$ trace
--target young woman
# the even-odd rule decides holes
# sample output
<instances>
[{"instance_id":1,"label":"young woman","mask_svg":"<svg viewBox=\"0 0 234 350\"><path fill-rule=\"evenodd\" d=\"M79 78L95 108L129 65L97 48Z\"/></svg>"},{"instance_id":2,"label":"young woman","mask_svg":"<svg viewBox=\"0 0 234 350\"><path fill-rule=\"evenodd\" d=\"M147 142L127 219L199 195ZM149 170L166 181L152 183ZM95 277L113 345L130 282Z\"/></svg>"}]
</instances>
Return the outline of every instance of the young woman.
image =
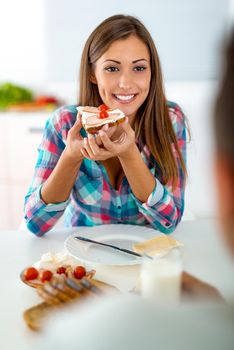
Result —
<instances>
[{"instance_id":1,"label":"young woman","mask_svg":"<svg viewBox=\"0 0 234 350\"><path fill-rule=\"evenodd\" d=\"M110 109L120 108L127 117L127 122L120 124L116 127L100 130L96 136L85 133L75 106L65 106L55 111L46 124L43 139L41 143L33 180L25 200L25 217L28 229L39 236L52 228L65 211L65 226L87 226L122 223L127 224L148 225L165 233L171 233L180 221L184 210L184 194L186 171L185 165L186 151L186 133L185 118L181 110L175 103L167 102L164 94L162 76L158 55L153 41L148 31L138 19L130 16L118 15L106 19L94 30L88 39L84 48L80 68L80 84L78 106L98 106L105 103Z\"/></svg>"}]
</instances>

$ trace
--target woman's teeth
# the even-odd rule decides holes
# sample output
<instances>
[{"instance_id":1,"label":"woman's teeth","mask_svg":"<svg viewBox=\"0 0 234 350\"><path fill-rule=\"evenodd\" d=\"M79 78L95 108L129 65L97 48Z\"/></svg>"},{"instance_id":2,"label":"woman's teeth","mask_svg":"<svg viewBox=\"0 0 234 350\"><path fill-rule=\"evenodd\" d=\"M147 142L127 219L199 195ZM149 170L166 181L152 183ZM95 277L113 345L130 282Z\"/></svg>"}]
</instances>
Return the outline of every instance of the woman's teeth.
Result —
<instances>
[{"instance_id":1,"label":"woman's teeth","mask_svg":"<svg viewBox=\"0 0 234 350\"><path fill-rule=\"evenodd\" d=\"M119 100L124 101L129 101L134 98L135 94L129 95L115 95L117 94L113 95Z\"/></svg>"}]
</instances>

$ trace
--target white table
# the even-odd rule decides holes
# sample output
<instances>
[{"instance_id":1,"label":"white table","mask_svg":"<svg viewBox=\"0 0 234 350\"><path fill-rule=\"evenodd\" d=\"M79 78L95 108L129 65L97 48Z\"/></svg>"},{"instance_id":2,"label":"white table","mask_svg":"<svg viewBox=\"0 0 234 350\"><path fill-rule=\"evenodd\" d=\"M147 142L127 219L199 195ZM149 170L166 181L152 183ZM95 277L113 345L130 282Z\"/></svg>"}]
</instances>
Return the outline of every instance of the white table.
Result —
<instances>
[{"instance_id":1,"label":"white table","mask_svg":"<svg viewBox=\"0 0 234 350\"><path fill-rule=\"evenodd\" d=\"M40 258L43 253L50 251L56 252L63 250L63 244L66 237L77 229L58 229L50 232L42 238L38 238L25 231L0 231L0 264L1 268L0 329L0 349L12 350L17 348L17 350L25 350L31 347L31 342L40 335L34 333L27 328L22 318L23 311L28 308L40 302L40 300L34 290L23 284L20 280L19 275L21 270L30 265ZM183 221L172 235L184 244L185 256L185 269L189 272L199 277L216 286L223 294L227 298L234 294L233 287L233 263L227 253L223 245L217 230L215 223L209 220Z\"/></svg>"}]
</instances>

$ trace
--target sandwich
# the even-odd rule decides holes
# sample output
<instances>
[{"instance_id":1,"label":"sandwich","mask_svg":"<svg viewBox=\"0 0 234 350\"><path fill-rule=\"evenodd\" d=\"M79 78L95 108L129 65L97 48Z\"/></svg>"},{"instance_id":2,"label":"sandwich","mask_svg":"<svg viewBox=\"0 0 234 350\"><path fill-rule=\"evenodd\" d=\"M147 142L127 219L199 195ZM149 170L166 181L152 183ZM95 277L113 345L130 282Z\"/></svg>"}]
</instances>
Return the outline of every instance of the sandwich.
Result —
<instances>
[{"instance_id":1,"label":"sandwich","mask_svg":"<svg viewBox=\"0 0 234 350\"><path fill-rule=\"evenodd\" d=\"M81 121L84 128L88 133L92 133L93 134L98 132L104 125L108 125L109 127L113 126L122 122L124 122L125 118L126 118L124 113L121 110L117 109L111 109L106 106L104 104L98 107L82 106L77 107L77 111L81 114Z\"/></svg>"}]
</instances>

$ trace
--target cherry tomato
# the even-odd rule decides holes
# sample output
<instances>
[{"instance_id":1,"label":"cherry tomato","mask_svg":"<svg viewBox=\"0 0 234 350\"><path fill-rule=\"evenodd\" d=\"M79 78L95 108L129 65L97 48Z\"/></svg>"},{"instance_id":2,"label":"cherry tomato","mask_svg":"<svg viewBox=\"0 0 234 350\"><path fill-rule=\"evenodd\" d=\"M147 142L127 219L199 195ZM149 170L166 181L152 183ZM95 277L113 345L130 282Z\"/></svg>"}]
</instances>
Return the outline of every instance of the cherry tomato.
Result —
<instances>
[{"instance_id":1,"label":"cherry tomato","mask_svg":"<svg viewBox=\"0 0 234 350\"><path fill-rule=\"evenodd\" d=\"M99 117L100 119L104 119L108 117L108 115L107 111L103 110L101 112L100 110Z\"/></svg>"},{"instance_id":2,"label":"cherry tomato","mask_svg":"<svg viewBox=\"0 0 234 350\"><path fill-rule=\"evenodd\" d=\"M53 273L49 270L42 270L40 273L40 278L41 282L50 281L53 275Z\"/></svg>"},{"instance_id":3,"label":"cherry tomato","mask_svg":"<svg viewBox=\"0 0 234 350\"><path fill-rule=\"evenodd\" d=\"M67 277L66 267L62 266L61 266L57 268L56 273L61 274L65 274Z\"/></svg>"},{"instance_id":4,"label":"cherry tomato","mask_svg":"<svg viewBox=\"0 0 234 350\"><path fill-rule=\"evenodd\" d=\"M109 110L109 107L104 104L101 105L97 108L101 111L105 111Z\"/></svg>"},{"instance_id":5,"label":"cherry tomato","mask_svg":"<svg viewBox=\"0 0 234 350\"><path fill-rule=\"evenodd\" d=\"M73 274L76 279L80 279L84 277L86 274L86 269L82 266L79 266L75 267L75 268L73 272Z\"/></svg>"},{"instance_id":6,"label":"cherry tomato","mask_svg":"<svg viewBox=\"0 0 234 350\"><path fill-rule=\"evenodd\" d=\"M25 268L24 275L25 280L33 280L37 278L39 274L38 270L37 269L33 267L30 267L26 269Z\"/></svg>"}]
</instances>

